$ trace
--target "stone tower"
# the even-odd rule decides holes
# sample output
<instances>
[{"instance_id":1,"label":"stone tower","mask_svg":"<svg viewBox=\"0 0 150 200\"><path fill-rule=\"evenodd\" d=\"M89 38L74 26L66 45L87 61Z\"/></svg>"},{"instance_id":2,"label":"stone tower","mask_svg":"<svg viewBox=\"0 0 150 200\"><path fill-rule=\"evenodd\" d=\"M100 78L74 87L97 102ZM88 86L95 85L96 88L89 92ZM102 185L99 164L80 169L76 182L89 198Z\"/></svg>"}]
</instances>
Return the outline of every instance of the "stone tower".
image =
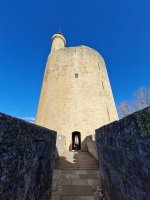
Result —
<instances>
[{"instance_id":1,"label":"stone tower","mask_svg":"<svg viewBox=\"0 0 150 200\"><path fill-rule=\"evenodd\" d=\"M65 47L66 41L64 37L60 32L52 36L52 46L51 51L48 57L41 92L36 119L36 124L57 131L58 134L66 136L66 148L69 149L73 144L75 135L78 136L81 143L81 149L85 149L85 137L95 133L95 129L118 119L118 117L106 68L105 63L101 55L93 49L86 46L70 47Z\"/></svg>"}]
</instances>

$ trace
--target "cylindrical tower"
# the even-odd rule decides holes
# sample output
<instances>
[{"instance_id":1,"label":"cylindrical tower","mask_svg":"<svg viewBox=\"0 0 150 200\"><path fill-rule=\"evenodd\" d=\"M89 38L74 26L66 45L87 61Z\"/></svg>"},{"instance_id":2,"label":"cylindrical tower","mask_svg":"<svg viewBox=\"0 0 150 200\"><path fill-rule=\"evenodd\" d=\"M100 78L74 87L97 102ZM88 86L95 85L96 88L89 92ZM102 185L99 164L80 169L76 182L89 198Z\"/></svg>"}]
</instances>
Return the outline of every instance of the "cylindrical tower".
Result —
<instances>
[{"instance_id":1,"label":"cylindrical tower","mask_svg":"<svg viewBox=\"0 0 150 200\"><path fill-rule=\"evenodd\" d=\"M74 135L78 135L79 139L81 142L81 149L85 149L85 137L95 133L95 129L118 119L116 108L113 97L111 88L104 61L100 54L93 49L85 46L72 47L66 48L65 45L65 38L59 33L52 36L52 50L48 58L45 71L41 93L38 108L36 119L36 124L52 129L58 132L58 134L65 135L67 139L66 146L68 150L73 143Z\"/></svg>"}]
</instances>

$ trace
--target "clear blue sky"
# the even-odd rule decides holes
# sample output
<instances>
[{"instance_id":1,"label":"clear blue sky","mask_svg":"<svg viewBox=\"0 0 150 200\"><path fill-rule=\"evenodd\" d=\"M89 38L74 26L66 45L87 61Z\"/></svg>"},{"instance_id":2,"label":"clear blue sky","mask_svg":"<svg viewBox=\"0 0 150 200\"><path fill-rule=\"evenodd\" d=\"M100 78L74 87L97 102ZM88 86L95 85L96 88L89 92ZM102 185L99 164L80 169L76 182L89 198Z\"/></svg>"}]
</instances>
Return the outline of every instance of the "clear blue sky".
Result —
<instances>
[{"instance_id":1,"label":"clear blue sky","mask_svg":"<svg viewBox=\"0 0 150 200\"><path fill-rule=\"evenodd\" d=\"M84 45L89 46L95 49L104 57L109 75L115 100L117 105L123 100L131 100L133 92L137 90L140 86L150 87L150 0L64 0L66 1L58 0L1 0L0 3L0 111L18 117L35 117L41 88L43 75L48 54L50 50L50 40L52 35L59 30L60 25L67 42L67 46L71 46Z\"/></svg>"}]
</instances>

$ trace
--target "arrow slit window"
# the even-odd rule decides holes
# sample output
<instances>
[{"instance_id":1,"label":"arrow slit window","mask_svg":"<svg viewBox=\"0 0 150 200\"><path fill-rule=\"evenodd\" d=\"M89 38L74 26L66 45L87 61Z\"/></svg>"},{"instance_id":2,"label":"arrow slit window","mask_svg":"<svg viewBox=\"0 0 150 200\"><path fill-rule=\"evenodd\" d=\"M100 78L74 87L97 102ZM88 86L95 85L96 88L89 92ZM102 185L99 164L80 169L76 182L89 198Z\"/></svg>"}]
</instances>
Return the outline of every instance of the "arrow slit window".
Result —
<instances>
[{"instance_id":1,"label":"arrow slit window","mask_svg":"<svg viewBox=\"0 0 150 200\"><path fill-rule=\"evenodd\" d=\"M78 78L78 73L75 73L75 78Z\"/></svg>"}]
</instances>

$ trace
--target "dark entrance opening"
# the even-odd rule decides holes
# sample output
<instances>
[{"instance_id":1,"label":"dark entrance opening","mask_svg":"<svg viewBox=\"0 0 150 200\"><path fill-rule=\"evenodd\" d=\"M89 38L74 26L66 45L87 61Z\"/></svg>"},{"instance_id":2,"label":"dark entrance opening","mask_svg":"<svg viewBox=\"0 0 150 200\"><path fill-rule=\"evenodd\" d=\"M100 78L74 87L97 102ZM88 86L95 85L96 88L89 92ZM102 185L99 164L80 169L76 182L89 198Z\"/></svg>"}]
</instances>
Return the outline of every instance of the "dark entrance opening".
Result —
<instances>
[{"instance_id":1,"label":"dark entrance opening","mask_svg":"<svg viewBox=\"0 0 150 200\"><path fill-rule=\"evenodd\" d=\"M79 143L78 150L81 150L81 133L77 131L73 132L72 133L72 150L75 150L75 137L79 137L78 138Z\"/></svg>"}]
</instances>

